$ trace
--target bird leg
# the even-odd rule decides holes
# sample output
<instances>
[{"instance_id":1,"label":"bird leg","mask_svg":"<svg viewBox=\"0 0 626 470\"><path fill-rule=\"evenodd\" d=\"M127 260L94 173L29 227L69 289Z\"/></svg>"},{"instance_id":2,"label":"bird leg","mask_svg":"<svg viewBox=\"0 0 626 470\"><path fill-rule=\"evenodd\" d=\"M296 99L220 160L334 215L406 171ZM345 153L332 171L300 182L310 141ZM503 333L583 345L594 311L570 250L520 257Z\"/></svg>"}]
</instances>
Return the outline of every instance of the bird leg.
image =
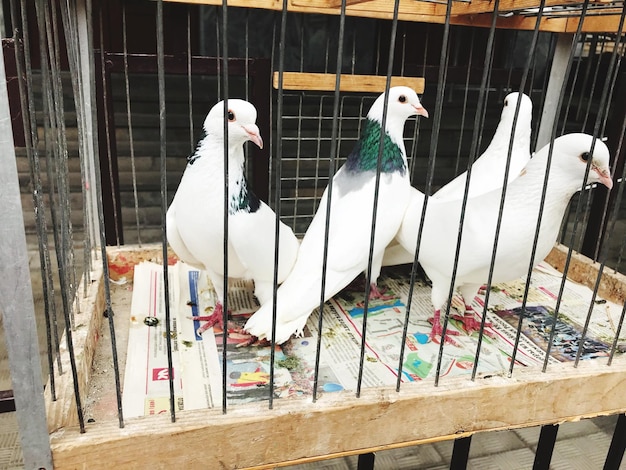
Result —
<instances>
[{"instance_id":1,"label":"bird leg","mask_svg":"<svg viewBox=\"0 0 626 470\"><path fill-rule=\"evenodd\" d=\"M198 328L196 332L198 335L202 335L205 331L216 325L217 325L222 329L224 328L223 315L223 307L222 303L218 301L215 306L214 310L212 314L208 316L200 316L190 317L194 320L199 321L206 321L206 323L202 325ZM233 323L229 321L227 327L229 332L235 330L239 327ZM230 317L230 311L229 314Z\"/></svg>"},{"instance_id":2,"label":"bird leg","mask_svg":"<svg viewBox=\"0 0 626 470\"><path fill-rule=\"evenodd\" d=\"M432 328L429 337L432 341L437 335L441 337L443 332L443 328L440 321L440 310L438 309L434 311L434 316L428 320L432 324ZM454 336L459 335L459 332L447 329L444 341L458 347L460 346L457 342L453 340L450 336Z\"/></svg>"},{"instance_id":3,"label":"bird leg","mask_svg":"<svg viewBox=\"0 0 626 470\"><path fill-rule=\"evenodd\" d=\"M470 335L475 331L480 331L481 325L481 321L476 319L474 309L469 305L465 305L465 311L463 315L456 314L451 316L452 318L463 323L463 329ZM495 336L491 331L484 330L485 334L490 337L494 338ZM489 322L485 322L485 327L491 327L493 323Z\"/></svg>"},{"instance_id":4,"label":"bird leg","mask_svg":"<svg viewBox=\"0 0 626 470\"><path fill-rule=\"evenodd\" d=\"M266 345L255 336L250 335L244 331L242 327L233 322L228 320L227 325L227 329L230 339L237 342L237 348L250 346L256 343L260 346ZM207 330L216 325L220 327L223 331L224 327L223 314L223 307L222 303L218 301L212 314L207 316L201 316L189 317L194 320L206 322L196 330L197 335L202 335Z\"/></svg>"},{"instance_id":5,"label":"bird leg","mask_svg":"<svg viewBox=\"0 0 626 470\"><path fill-rule=\"evenodd\" d=\"M369 299L371 300L375 299L384 301L391 300L397 298L394 296L384 295L387 290L387 288L383 288L379 289L376 283L372 283L370 284L370 288Z\"/></svg>"}]
</instances>

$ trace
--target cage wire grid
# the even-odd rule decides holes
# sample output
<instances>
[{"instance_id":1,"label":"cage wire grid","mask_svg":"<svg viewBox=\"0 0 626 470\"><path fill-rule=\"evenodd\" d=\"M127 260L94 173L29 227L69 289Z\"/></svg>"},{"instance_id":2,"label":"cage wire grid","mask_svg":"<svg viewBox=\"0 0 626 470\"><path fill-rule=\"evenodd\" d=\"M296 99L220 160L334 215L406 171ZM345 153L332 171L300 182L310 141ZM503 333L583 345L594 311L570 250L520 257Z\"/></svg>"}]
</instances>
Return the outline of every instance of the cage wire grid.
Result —
<instances>
[{"instance_id":1,"label":"cage wire grid","mask_svg":"<svg viewBox=\"0 0 626 470\"><path fill-rule=\"evenodd\" d=\"M20 96L34 220L45 299L46 363L53 402L55 398L55 377L72 373L78 425L85 432L84 404L87 391L80 387L71 339L81 325L76 325L80 278L85 292L94 272L93 264L103 264L118 423L123 428L122 385L107 262L105 226L115 225L114 245L134 238L140 244L161 240L162 259L168 259L165 215L184 165L184 155L194 151L196 136L208 109L219 100L237 96L252 100L254 57L270 58L271 70L281 78L285 71L321 71L336 75L335 91L291 91L267 87L269 144L268 175L258 190L298 236L302 237L318 208L322 194L362 134L365 115L378 94L339 93L340 72L353 74L367 70L387 78L384 92L389 93L391 75L422 76L427 78L422 100L432 111L429 121L410 119L404 129L407 163L414 186L426 193L422 217L423 222L430 194L466 169L471 180L472 163L488 145L506 94L523 90L534 101L532 145L538 147L564 133L587 132L597 137L618 136L618 142L609 142L615 156L623 154L626 117L618 102L624 93L621 65L626 41L623 33L584 33L580 28L568 38L538 31L542 18L575 14L580 18L622 8L618 31L623 31L624 3L611 3L604 9L588 2L567 8L543 7L513 13L537 19L534 31L507 34L496 27L496 17L512 13L496 9L491 27L480 31L450 24L453 1L447 3L446 22L436 31L427 24L423 51L413 51L415 38L420 36L409 22L347 18L344 1L340 17L286 13L286 1L280 12L256 12L266 19L259 31L249 27L251 10L228 7L187 6L183 74L168 73L162 0L155 4L156 81L153 74L134 70L128 35L133 26L122 3L122 70L113 74L107 71L104 4L90 1L35 2L33 11L23 2L9 1ZM604 269L620 272L624 248L622 217L623 161L611 164L616 185L607 197L596 185L588 185L574 197L564 218L559 240L568 246L565 274L575 250L584 252L600 265L574 361L580 361ZM408 385L401 381L414 285L420 277L416 257L412 266L397 369L397 391ZM215 74L196 75L193 19L196 11L203 37L200 49L216 63ZM51 469L41 432L29 429L25 438L37 437L35 451L25 449L26 464ZM358 397L368 365L365 361L369 296L366 286L356 391ZM496 253L494 248L471 378L477 377ZM169 304L166 299L166 339L168 343L169 396L171 419L176 420ZM159 177L158 196L149 196L140 177L144 169ZM624 313L623 309L607 357L609 365L618 351ZM439 383L444 354L451 346L441 341L433 386ZM120 199L119 166L127 173L130 198ZM273 344L267 400L272 408L275 396ZM227 386L228 369L222 372L222 410L229 413ZM520 315L509 373L513 375L523 319ZM376 48L375 56L364 56L359 37L373 29L365 43ZM549 85L556 73L565 77L560 92L550 95ZM242 59L241 83L229 73L232 59ZM450 286L443 323L445 336L455 290ZM60 344L70 351L69 371L61 369ZM542 371L547 372L555 331L551 329ZM249 180L264 166L254 162L245 164ZM222 364L228 365L227 331L222 336ZM506 53L511 48L529 48L519 59ZM169 297L167 263L163 263L165 298ZM551 321L556 324L565 275ZM227 236L224 241L224 273L228 277ZM244 28L244 45L229 30ZM461 227L456 247L455 276L463 232ZM309 34L322 24L327 32L311 39ZM521 310L526 309L530 280L525 285ZM313 383L318 384L319 341ZM67 140L75 124L77 145ZM370 278L373 260L371 251L365 279ZM52 246L58 271L54 268L48 248ZM148 96L157 92L157 111ZM468 200L469 182L464 189L463 208ZM83 46L100 54L85 56ZM225 316L228 311L228 285L226 281ZM325 325L319 316L319 339ZM228 233L228 217L224 218L224 233ZM152 200L158 207L141 207ZM257 37L270 31L269 40ZM463 48L469 35L471 49ZM35 25L40 34L31 38ZM119 161L128 152L128 162ZM82 247L82 259L75 253Z\"/></svg>"}]
</instances>

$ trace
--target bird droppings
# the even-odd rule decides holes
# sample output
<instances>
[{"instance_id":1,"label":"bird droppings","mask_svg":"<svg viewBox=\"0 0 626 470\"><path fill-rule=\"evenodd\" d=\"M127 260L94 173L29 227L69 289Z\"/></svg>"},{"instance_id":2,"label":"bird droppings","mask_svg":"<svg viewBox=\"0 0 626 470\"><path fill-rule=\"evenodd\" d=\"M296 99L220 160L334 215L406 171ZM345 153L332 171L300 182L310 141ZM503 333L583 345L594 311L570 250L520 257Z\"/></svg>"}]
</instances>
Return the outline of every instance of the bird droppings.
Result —
<instances>
[{"instance_id":1,"label":"bird droppings","mask_svg":"<svg viewBox=\"0 0 626 470\"><path fill-rule=\"evenodd\" d=\"M378 359L374 357L370 356L366 356L366 360L369 362L374 362L372 363L378 362Z\"/></svg>"},{"instance_id":2,"label":"bird droppings","mask_svg":"<svg viewBox=\"0 0 626 470\"><path fill-rule=\"evenodd\" d=\"M276 361L276 366L285 368L290 371L297 370L302 368L302 363L300 358L296 356L287 356L287 358Z\"/></svg>"},{"instance_id":3,"label":"bird droppings","mask_svg":"<svg viewBox=\"0 0 626 470\"><path fill-rule=\"evenodd\" d=\"M156 317L149 316L144 318L144 324L150 327L156 327L159 323L159 319Z\"/></svg>"},{"instance_id":4,"label":"bird droppings","mask_svg":"<svg viewBox=\"0 0 626 470\"><path fill-rule=\"evenodd\" d=\"M189 348L193 346L193 342L191 341L186 340L182 340L182 343L184 346Z\"/></svg>"},{"instance_id":5,"label":"bird droppings","mask_svg":"<svg viewBox=\"0 0 626 470\"><path fill-rule=\"evenodd\" d=\"M186 305L189 306L193 307L197 306L197 303L190 300L186 302Z\"/></svg>"}]
</instances>

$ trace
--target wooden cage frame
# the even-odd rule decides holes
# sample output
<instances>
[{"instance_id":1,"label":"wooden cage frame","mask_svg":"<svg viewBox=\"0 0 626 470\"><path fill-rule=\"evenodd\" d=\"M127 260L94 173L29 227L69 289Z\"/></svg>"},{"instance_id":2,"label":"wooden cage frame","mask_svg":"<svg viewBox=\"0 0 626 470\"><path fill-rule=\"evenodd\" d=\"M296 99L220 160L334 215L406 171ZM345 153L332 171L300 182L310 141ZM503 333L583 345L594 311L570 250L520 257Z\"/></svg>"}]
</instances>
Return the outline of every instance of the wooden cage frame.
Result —
<instances>
[{"instance_id":1,"label":"wooden cage frame","mask_svg":"<svg viewBox=\"0 0 626 470\"><path fill-rule=\"evenodd\" d=\"M279 400L270 411L263 402L231 407L226 415L219 409L179 412L175 424L167 416L128 419L122 429L116 420L88 424L86 433L81 434L77 424L73 388L69 373L57 378L57 401L52 401L46 388L50 440L55 468L268 468L462 437L478 432L557 423L626 412L626 357L617 356L610 367L598 360L552 366L544 373L534 368L516 368L512 377L448 378L436 387L429 381L404 385L399 393L392 387L366 388L358 399L351 391L323 395L313 404L310 399ZM80 388L84 390L88 381L104 307L104 279L100 268L85 297L80 298L83 325L74 338ZM490 25L494 4L487 0L454 3L451 23L483 27ZM446 5L410 0L400 0L400 20L441 23L445 20ZM348 0L347 15L391 19L390 2L382 0ZM593 287L600 267L585 256L574 254L567 274L575 281ZM612 301L622 303L626 300L626 276L604 271L599 294ZM288 7L292 12L339 14L339 0L289 0ZM585 18L584 32L616 31L620 12L605 16ZM579 19L571 18L543 18L541 30L563 33L575 32ZM158 257L159 248L143 249L129 246L108 251L113 258L120 253L132 253L136 260ZM498 19L498 28L533 29L536 18L514 17ZM283 5L275 0L231 0L228 5L280 10ZM557 245L546 260L562 271L567 249ZM538 6L537 2L504 0L499 4L502 11ZM215 0L185 0L185 3L222 4ZM575 2L548 0L545 5L561 5ZM62 357L69 369L66 350ZM197 451L199 442L206 451Z\"/></svg>"}]
</instances>

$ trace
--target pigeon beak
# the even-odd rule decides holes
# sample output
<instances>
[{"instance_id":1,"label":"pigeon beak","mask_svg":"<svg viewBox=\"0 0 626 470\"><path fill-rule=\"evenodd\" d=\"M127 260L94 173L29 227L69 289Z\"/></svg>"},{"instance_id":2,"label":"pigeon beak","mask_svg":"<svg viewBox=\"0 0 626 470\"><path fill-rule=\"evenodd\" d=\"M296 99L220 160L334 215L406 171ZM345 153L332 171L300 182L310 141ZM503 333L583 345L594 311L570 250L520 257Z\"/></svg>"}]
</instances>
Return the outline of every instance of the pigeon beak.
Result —
<instances>
[{"instance_id":1,"label":"pigeon beak","mask_svg":"<svg viewBox=\"0 0 626 470\"><path fill-rule=\"evenodd\" d=\"M429 115L426 109L420 104L421 105L415 106L414 105L415 112L416 114L424 117L428 119Z\"/></svg>"},{"instance_id":2,"label":"pigeon beak","mask_svg":"<svg viewBox=\"0 0 626 470\"><path fill-rule=\"evenodd\" d=\"M256 125L250 125L248 126L242 126L249 138L249 140L253 142L261 149L263 148L263 141L260 135L260 131Z\"/></svg>"},{"instance_id":3,"label":"pigeon beak","mask_svg":"<svg viewBox=\"0 0 626 470\"><path fill-rule=\"evenodd\" d=\"M594 171L598 174L599 178L599 182L606 186L609 190L612 189L613 185L613 181L611 177L610 172L606 169L602 169L598 167L594 166L592 168L593 172Z\"/></svg>"}]
</instances>

